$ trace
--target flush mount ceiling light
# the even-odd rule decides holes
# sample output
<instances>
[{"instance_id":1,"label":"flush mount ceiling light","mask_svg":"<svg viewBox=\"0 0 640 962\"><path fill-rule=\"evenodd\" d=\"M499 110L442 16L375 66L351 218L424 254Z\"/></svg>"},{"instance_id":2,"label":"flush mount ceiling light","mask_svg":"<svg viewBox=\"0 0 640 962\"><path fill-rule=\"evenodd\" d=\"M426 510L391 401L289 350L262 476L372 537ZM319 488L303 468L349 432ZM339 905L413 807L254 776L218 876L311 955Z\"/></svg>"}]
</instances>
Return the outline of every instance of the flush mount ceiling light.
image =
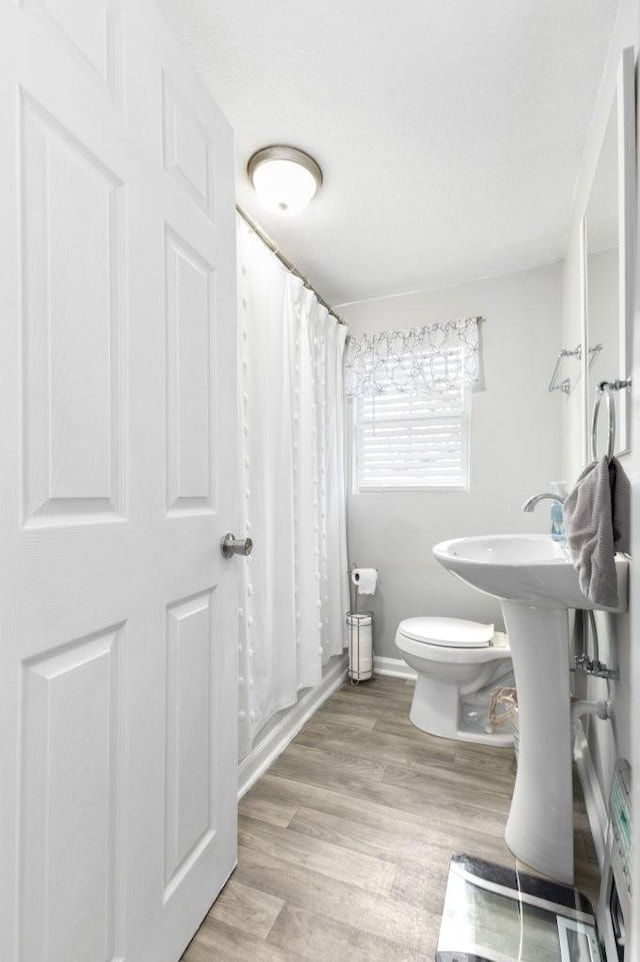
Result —
<instances>
[{"instance_id":1,"label":"flush mount ceiling light","mask_svg":"<svg viewBox=\"0 0 640 962\"><path fill-rule=\"evenodd\" d=\"M250 158L247 170L252 183L260 199L270 210L287 214L298 213L305 209L311 201L322 183L322 171L314 159L299 149L287 146L269 146L258 151Z\"/></svg>"}]
</instances>

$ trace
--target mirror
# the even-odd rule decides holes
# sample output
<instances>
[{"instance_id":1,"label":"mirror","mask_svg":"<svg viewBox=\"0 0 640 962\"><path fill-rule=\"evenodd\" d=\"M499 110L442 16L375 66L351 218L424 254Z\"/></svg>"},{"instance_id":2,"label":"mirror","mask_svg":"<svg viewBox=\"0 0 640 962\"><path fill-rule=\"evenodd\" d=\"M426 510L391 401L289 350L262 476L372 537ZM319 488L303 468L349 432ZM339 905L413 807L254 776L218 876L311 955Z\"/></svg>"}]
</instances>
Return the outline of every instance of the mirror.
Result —
<instances>
[{"instance_id":1,"label":"mirror","mask_svg":"<svg viewBox=\"0 0 640 962\"><path fill-rule=\"evenodd\" d=\"M588 460L592 457L591 422L597 387L603 381L613 382L630 377L630 339L632 319L632 254L634 214L634 142L635 138L634 85L634 56L632 47L623 51L619 72L616 95L612 104L588 201L584 222L585 317L585 338L587 350L583 356L583 370L586 386L586 418L588 434ZM628 393L625 389L613 392L616 418L616 436L614 452L617 456L628 451L630 434ZM608 421L605 403L600 408L596 440L597 457L606 454L608 445Z\"/></svg>"},{"instance_id":2,"label":"mirror","mask_svg":"<svg viewBox=\"0 0 640 962\"><path fill-rule=\"evenodd\" d=\"M620 312L619 281L620 260L619 255L618 180L618 142L617 103L613 101L589 197L584 226L587 329L589 350L587 386L587 418L590 433L590 409L593 405L598 384L604 380L611 381L619 376L620 366L619 333L619 316ZM609 430L604 410L599 417L596 438L597 452L602 453L607 450ZM623 427L620 417L618 391L613 401L616 406L617 450L622 440Z\"/></svg>"}]
</instances>

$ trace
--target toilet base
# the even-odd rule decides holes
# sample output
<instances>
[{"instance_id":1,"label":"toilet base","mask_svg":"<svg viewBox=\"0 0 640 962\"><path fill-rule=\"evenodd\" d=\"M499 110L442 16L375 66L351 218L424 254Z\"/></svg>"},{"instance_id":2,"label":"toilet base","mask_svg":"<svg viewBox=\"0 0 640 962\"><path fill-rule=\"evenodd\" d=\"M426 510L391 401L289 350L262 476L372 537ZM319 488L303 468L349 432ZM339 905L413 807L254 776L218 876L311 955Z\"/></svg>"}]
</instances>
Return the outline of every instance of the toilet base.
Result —
<instances>
[{"instance_id":1,"label":"toilet base","mask_svg":"<svg viewBox=\"0 0 640 962\"><path fill-rule=\"evenodd\" d=\"M485 731L481 722L471 717L461 717L461 697L459 689L455 684L438 681L418 673L409 719L415 727L429 734L450 739L500 747L512 747L513 738L510 728L505 731L496 728L493 732Z\"/></svg>"}]
</instances>

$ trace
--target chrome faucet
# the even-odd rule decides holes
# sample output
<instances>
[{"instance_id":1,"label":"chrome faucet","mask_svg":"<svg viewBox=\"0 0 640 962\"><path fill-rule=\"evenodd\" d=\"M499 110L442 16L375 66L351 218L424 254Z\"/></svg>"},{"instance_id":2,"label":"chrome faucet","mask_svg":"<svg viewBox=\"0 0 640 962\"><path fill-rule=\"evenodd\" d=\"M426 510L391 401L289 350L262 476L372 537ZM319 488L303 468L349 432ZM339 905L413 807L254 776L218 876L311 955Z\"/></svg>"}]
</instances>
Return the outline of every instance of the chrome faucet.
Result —
<instances>
[{"instance_id":1,"label":"chrome faucet","mask_svg":"<svg viewBox=\"0 0 640 962\"><path fill-rule=\"evenodd\" d=\"M524 502L521 509L526 512L533 512L536 506L542 501L549 501L558 503L562 506L565 500L565 496L560 494L546 493L541 493L531 497Z\"/></svg>"}]
</instances>

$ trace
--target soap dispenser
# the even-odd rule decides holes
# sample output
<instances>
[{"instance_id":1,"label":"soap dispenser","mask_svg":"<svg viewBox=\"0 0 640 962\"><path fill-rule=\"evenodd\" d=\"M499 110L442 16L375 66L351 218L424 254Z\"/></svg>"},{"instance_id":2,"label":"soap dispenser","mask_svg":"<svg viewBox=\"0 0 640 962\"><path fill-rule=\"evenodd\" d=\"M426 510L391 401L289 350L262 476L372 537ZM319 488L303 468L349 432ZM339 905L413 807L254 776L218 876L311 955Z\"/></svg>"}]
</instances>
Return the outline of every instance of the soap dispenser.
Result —
<instances>
[{"instance_id":1,"label":"soap dispenser","mask_svg":"<svg viewBox=\"0 0 640 962\"><path fill-rule=\"evenodd\" d=\"M552 501L550 510L551 518L551 536L554 541L561 542L566 542L566 535L564 523L563 506L558 502ZM556 481L550 483L551 492L563 498L567 496L567 487L565 482L561 481Z\"/></svg>"}]
</instances>

